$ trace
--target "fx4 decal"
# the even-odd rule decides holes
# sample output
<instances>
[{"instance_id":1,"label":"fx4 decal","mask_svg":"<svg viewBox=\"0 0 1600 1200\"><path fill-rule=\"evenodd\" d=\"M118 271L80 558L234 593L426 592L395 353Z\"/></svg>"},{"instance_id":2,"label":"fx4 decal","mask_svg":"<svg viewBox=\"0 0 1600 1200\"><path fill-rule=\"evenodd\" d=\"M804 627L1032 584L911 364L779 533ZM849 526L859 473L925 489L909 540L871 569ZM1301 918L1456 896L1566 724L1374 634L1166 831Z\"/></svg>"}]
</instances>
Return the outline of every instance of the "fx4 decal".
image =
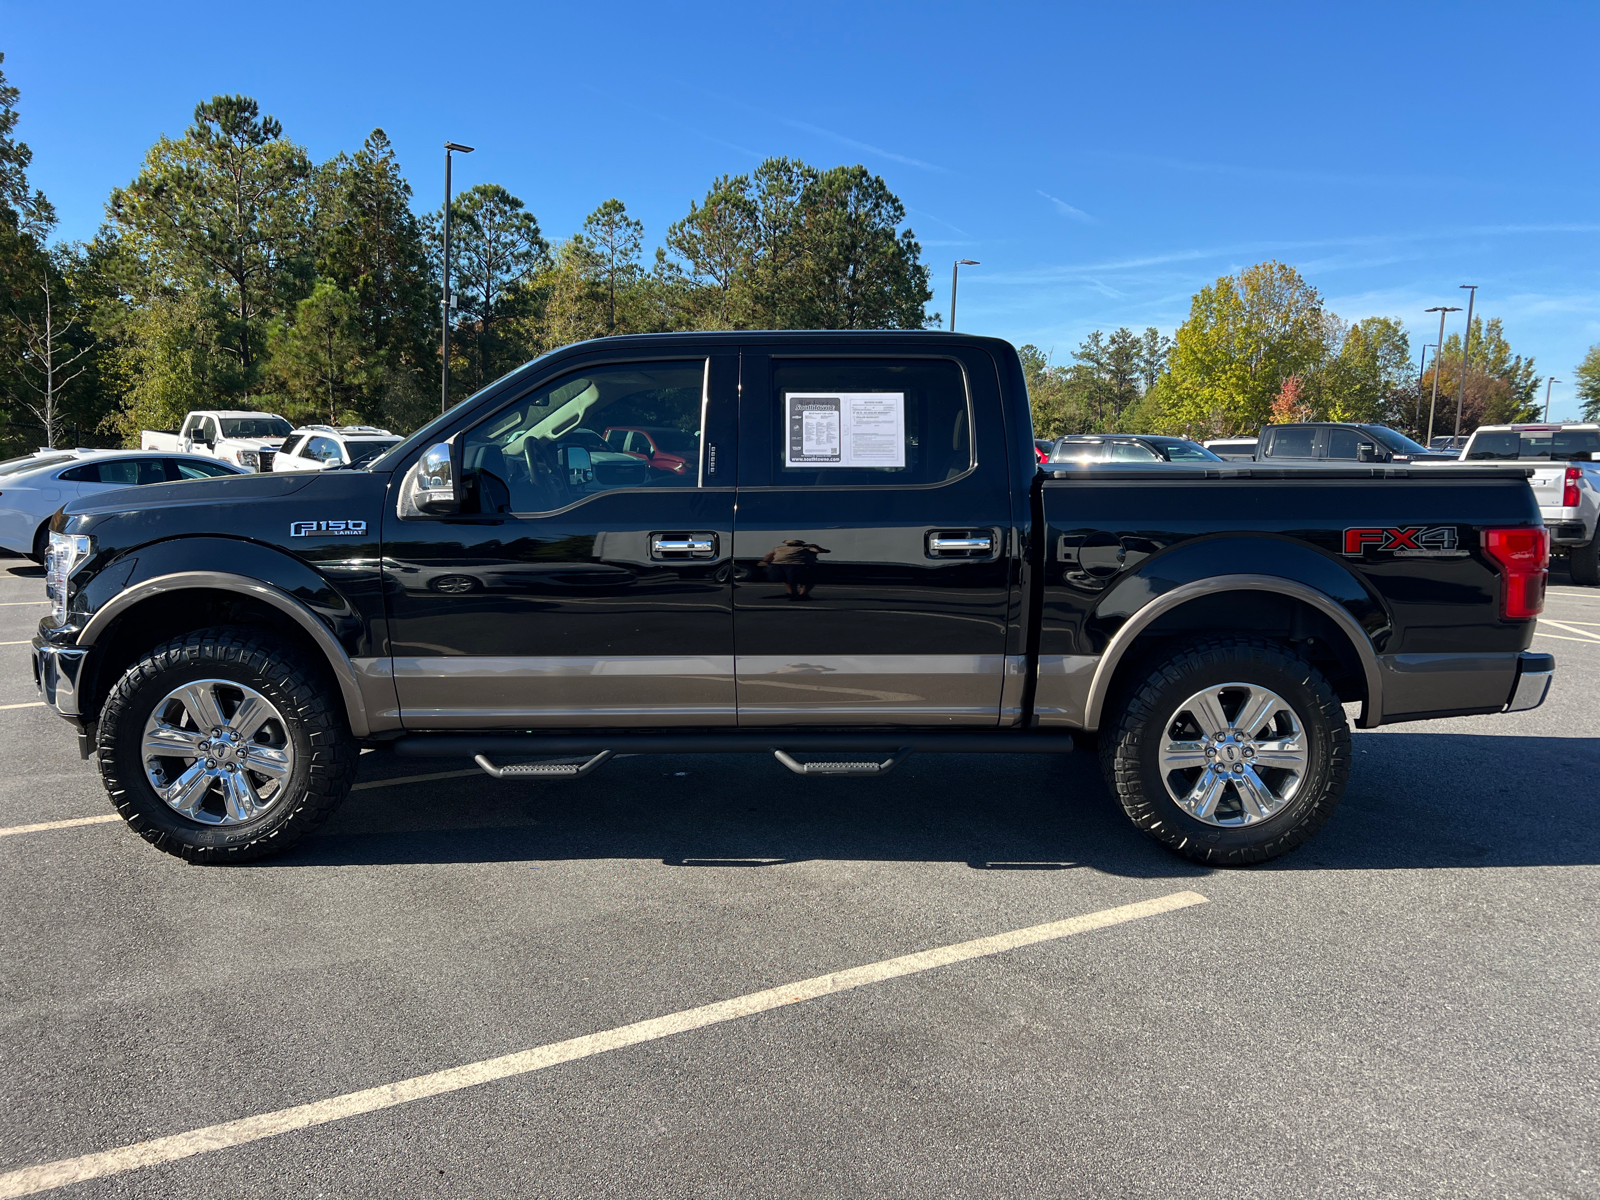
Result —
<instances>
[{"instance_id":1,"label":"fx4 decal","mask_svg":"<svg viewBox=\"0 0 1600 1200\"><path fill-rule=\"evenodd\" d=\"M1407 557L1463 557L1469 552L1459 549L1456 526L1406 527L1367 527L1347 528L1344 532L1343 554L1359 558L1369 549Z\"/></svg>"},{"instance_id":2,"label":"fx4 decal","mask_svg":"<svg viewBox=\"0 0 1600 1200\"><path fill-rule=\"evenodd\" d=\"M290 537L323 536L366 536L368 523L364 520L322 520L320 521L298 521L290 523Z\"/></svg>"}]
</instances>

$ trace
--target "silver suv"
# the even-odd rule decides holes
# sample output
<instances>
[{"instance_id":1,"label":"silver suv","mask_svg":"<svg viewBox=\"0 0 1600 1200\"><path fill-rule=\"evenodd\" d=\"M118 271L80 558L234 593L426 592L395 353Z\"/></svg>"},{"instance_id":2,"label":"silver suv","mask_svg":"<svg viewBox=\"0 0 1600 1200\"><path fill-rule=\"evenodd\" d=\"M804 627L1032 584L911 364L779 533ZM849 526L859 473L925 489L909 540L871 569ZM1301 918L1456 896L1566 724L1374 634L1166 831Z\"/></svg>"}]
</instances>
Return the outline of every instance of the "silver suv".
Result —
<instances>
[{"instance_id":1,"label":"silver suv","mask_svg":"<svg viewBox=\"0 0 1600 1200\"><path fill-rule=\"evenodd\" d=\"M1462 460L1480 464L1505 463L1534 468L1530 481L1551 537L1552 553L1566 553L1573 582L1589 586L1600 586L1600 460L1600 425L1587 423L1479 426L1462 452Z\"/></svg>"}]
</instances>

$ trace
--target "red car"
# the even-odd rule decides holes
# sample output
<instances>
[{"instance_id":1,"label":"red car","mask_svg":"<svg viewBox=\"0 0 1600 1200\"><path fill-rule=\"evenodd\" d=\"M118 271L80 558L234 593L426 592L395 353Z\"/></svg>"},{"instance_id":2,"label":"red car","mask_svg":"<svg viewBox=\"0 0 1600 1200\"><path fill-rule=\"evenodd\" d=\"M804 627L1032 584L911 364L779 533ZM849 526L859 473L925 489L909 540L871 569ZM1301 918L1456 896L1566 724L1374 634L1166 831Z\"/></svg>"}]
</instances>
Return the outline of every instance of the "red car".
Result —
<instances>
[{"instance_id":1,"label":"red car","mask_svg":"<svg viewBox=\"0 0 1600 1200\"><path fill-rule=\"evenodd\" d=\"M695 473L698 469L699 443L697 434L675 429L656 427L607 427L603 433L604 439L611 448L646 460L653 469L681 476Z\"/></svg>"}]
</instances>

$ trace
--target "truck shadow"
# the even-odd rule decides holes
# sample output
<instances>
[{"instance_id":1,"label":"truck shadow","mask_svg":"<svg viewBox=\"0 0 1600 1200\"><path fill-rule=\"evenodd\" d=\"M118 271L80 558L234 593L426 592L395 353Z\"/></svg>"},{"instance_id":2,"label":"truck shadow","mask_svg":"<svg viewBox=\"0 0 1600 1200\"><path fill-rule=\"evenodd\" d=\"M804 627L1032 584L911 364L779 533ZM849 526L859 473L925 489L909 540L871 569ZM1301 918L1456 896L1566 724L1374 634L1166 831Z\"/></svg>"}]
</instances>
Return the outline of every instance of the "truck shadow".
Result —
<instances>
[{"instance_id":1,"label":"truck shadow","mask_svg":"<svg viewBox=\"0 0 1600 1200\"><path fill-rule=\"evenodd\" d=\"M976 870L1081 870L1142 878L1193 878L1210 872L1153 844L1130 825L1104 787L1093 755L1066 756L915 756L884 780L800 780L763 755L638 757L615 760L590 778L572 783L503 783L476 776L373 787L356 791L320 834L289 855L258 864L263 870L283 867L644 858L691 869L757 869L808 860L961 862ZM1263 870L1363 870L1600 864L1600 828L1594 820L1594 780L1600 773L1600 746L1595 740L1430 733L1357 734L1352 782L1338 811L1311 843ZM363 782L452 770L465 764L406 760L375 753L363 758Z\"/></svg>"}]
</instances>

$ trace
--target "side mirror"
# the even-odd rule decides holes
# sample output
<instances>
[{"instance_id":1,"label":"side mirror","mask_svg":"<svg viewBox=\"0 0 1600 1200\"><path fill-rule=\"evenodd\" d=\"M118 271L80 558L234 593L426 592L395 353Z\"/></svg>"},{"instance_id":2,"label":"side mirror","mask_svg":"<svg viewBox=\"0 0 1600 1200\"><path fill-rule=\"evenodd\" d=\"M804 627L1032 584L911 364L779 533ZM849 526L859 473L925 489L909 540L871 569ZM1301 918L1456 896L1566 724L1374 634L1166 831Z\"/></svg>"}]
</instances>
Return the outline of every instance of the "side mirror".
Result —
<instances>
[{"instance_id":1,"label":"side mirror","mask_svg":"<svg viewBox=\"0 0 1600 1200\"><path fill-rule=\"evenodd\" d=\"M594 474L591 455L586 448L579 446L561 446L558 451L558 458L562 467L566 470L570 486L579 487L594 481Z\"/></svg>"},{"instance_id":2,"label":"side mirror","mask_svg":"<svg viewBox=\"0 0 1600 1200\"><path fill-rule=\"evenodd\" d=\"M448 442L441 442L429 448L411 471L410 488L417 511L432 515L448 515L457 513L461 507L452 458L452 445Z\"/></svg>"}]
</instances>

